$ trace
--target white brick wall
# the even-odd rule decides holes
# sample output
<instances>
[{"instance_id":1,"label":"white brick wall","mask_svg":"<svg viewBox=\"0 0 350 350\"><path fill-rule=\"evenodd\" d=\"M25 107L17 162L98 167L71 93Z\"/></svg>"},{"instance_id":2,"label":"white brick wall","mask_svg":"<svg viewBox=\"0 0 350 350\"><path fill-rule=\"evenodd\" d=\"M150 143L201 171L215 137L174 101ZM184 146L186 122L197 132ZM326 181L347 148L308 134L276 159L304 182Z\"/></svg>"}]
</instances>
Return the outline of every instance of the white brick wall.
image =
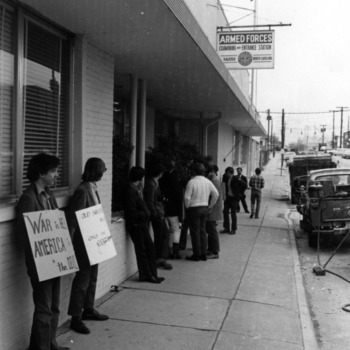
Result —
<instances>
[{"instance_id":1,"label":"white brick wall","mask_svg":"<svg viewBox=\"0 0 350 350\"><path fill-rule=\"evenodd\" d=\"M84 155L74 155L75 159L84 156L83 163L90 157L99 157L104 160L108 169L98 186L103 208L108 222L111 222L112 154L114 63L111 56L85 41L83 41L82 49L84 57L83 86L83 115ZM33 312L32 291L25 267L23 253L15 239L16 235L14 221L0 223L0 335L0 350L24 350L28 345ZM114 258L100 264L96 298L100 297L108 292L112 284L119 284L129 276L137 271L133 245L125 231L123 222L109 224L118 255ZM61 324L68 320L67 311L73 274L62 278L61 289ZM81 116L74 116L75 119Z\"/></svg>"}]
</instances>

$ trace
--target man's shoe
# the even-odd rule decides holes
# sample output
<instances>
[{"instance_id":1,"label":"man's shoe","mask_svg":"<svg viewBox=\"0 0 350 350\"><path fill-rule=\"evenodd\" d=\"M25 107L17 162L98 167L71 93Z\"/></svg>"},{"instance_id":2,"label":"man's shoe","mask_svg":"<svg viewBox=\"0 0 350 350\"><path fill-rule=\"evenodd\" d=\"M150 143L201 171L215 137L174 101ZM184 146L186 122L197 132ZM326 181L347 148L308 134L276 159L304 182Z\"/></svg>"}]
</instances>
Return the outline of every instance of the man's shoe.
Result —
<instances>
[{"instance_id":1,"label":"man's shoe","mask_svg":"<svg viewBox=\"0 0 350 350\"><path fill-rule=\"evenodd\" d=\"M89 320L104 321L109 319L110 318L106 315L100 314L97 310L93 309L89 310L85 309L82 314L82 320Z\"/></svg>"},{"instance_id":2,"label":"man's shoe","mask_svg":"<svg viewBox=\"0 0 350 350\"><path fill-rule=\"evenodd\" d=\"M79 321L71 321L70 326L70 328L78 333L83 334L90 334L90 330L81 320Z\"/></svg>"},{"instance_id":3,"label":"man's shoe","mask_svg":"<svg viewBox=\"0 0 350 350\"><path fill-rule=\"evenodd\" d=\"M186 260L195 261L200 261L200 258L197 256L193 255L191 256L186 256Z\"/></svg>"},{"instance_id":4,"label":"man's shoe","mask_svg":"<svg viewBox=\"0 0 350 350\"><path fill-rule=\"evenodd\" d=\"M160 279L156 278L158 277L151 276L150 277L140 280L142 282L147 282L155 284L159 284L161 283Z\"/></svg>"},{"instance_id":5,"label":"man's shoe","mask_svg":"<svg viewBox=\"0 0 350 350\"><path fill-rule=\"evenodd\" d=\"M231 230L229 234L232 235L236 234L236 230Z\"/></svg>"},{"instance_id":6,"label":"man's shoe","mask_svg":"<svg viewBox=\"0 0 350 350\"><path fill-rule=\"evenodd\" d=\"M50 349L54 350L68 350L72 349L68 347L67 347L58 346Z\"/></svg>"},{"instance_id":7,"label":"man's shoe","mask_svg":"<svg viewBox=\"0 0 350 350\"><path fill-rule=\"evenodd\" d=\"M200 256L200 260L205 261L207 261L207 257L206 254L204 254Z\"/></svg>"},{"instance_id":8,"label":"man's shoe","mask_svg":"<svg viewBox=\"0 0 350 350\"><path fill-rule=\"evenodd\" d=\"M256 219L260 218L258 217L260 216L255 216Z\"/></svg>"},{"instance_id":9,"label":"man's shoe","mask_svg":"<svg viewBox=\"0 0 350 350\"><path fill-rule=\"evenodd\" d=\"M252 214L251 213L250 218L253 218L254 216L254 214Z\"/></svg>"},{"instance_id":10,"label":"man's shoe","mask_svg":"<svg viewBox=\"0 0 350 350\"><path fill-rule=\"evenodd\" d=\"M155 277L157 280L161 282L165 280L165 278L163 277Z\"/></svg>"},{"instance_id":11,"label":"man's shoe","mask_svg":"<svg viewBox=\"0 0 350 350\"><path fill-rule=\"evenodd\" d=\"M224 229L219 232L223 234L225 233L229 233L229 230L225 229Z\"/></svg>"},{"instance_id":12,"label":"man's shoe","mask_svg":"<svg viewBox=\"0 0 350 350\"><path fill-rule=\"evenodd\" d=\"M250 214L248 213L251 213L247 210L247 211L244 212Z\"/></svg>"},{"instance_id":13,"label":"man's shoe","mask_svg":"<svg viewBox=\"0 0 350 350\"><path fill-rule=\"evenodd\" d=\"M158 266L159 267L164 268L166 270L172 270L173 268L173 266L165 260L163 261L161 261Z\"/></svg>"},{"instance_id":14,"label":"man's shoe","mask_svg":"<svg viewBox=\"0 0 350 350\"><path fill-rule=\"evenodd\" d=\"M207 259L218 259L219 258L219 254L218 253L214 254L216 253L209 253L211 254L207 254Z\"/></svg>"}]
</instances>

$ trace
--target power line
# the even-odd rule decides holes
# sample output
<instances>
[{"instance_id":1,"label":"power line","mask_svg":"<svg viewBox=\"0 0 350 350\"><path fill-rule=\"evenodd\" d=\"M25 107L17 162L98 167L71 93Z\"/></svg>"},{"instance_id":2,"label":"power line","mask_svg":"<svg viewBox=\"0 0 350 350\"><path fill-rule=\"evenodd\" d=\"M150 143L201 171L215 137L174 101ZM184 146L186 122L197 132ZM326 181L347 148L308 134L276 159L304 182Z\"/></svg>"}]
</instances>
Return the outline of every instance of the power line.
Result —
<instances>
[{"instance_id":1,"label":"power line","mask_svg":"<svg viewBox=\"0 0 350 350\"><path fill-rule=\"evenodd\" d=\"M318 112L285 112L285 114L294 115L302 115L319 114L329 114L332 112L330 111L320 111ZM281 111L277 112L271 112L270 110L270 114L281 114ZM343 112L350 111L350 109L343 109ZM257 113L267 113L267 111L260 111ZM335 112L339 112L341 111L337 111Z\"/></svg>"}]
</instances>

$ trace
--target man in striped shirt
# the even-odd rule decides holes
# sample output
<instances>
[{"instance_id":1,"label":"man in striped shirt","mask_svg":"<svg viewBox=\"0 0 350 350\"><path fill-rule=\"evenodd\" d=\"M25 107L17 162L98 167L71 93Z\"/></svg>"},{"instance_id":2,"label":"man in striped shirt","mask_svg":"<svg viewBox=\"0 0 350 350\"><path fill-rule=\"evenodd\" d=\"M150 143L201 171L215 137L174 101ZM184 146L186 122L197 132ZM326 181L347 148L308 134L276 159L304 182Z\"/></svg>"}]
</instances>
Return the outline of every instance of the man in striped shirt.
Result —
<instances>
[{"instance_id":1,"label":"man in striped shirt","mask_svg":"<svg viewBox=\"0 0 350 350\"><path fill-rule=\"evenodd\" d=\"M253 218L255 213L255 218L259 218L259 213L261 201L261 191L263 187L264 189L264 179L261 175L261 169L256 167L255 171L255 175L254 175L250 178L249 185L251 188L251 213L250 218ZM255 206L255 201L256 203L256 209Z\"/></svg>"}]
</instances>

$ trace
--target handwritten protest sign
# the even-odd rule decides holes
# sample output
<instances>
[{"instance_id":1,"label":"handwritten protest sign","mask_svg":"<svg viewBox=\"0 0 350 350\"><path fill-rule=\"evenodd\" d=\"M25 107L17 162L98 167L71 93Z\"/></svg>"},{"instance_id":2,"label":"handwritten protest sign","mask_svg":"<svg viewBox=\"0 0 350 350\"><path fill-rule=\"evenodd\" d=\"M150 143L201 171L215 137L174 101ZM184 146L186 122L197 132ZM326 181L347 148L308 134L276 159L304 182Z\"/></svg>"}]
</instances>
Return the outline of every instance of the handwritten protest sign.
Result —
<instances>
[{"instance_id":1,"label":"handwritten protest sign","mask_svg":"<svg viewBox=\"0 0 350 350\"><path fill-rule=\"evenodd\" d=\"M74 250L68 229L64 212L57 210L49 210L47 211L38 211L23 214L26 227L39 279L41 281L73 273L79 270L75 255Z\"/></svg>"},{"instance_id":2,"label":"handwritten protest sign","mask_svg":"<svg viewBox=\"0 0 350 350\"><path fill-rule=\"evenodd\" d=\"M99 204L76 212L77 218L84 242L90 263L92 265L102 262L111 258L117 254L107 222L101 205Z\"/></svg>"}]
</instances>

